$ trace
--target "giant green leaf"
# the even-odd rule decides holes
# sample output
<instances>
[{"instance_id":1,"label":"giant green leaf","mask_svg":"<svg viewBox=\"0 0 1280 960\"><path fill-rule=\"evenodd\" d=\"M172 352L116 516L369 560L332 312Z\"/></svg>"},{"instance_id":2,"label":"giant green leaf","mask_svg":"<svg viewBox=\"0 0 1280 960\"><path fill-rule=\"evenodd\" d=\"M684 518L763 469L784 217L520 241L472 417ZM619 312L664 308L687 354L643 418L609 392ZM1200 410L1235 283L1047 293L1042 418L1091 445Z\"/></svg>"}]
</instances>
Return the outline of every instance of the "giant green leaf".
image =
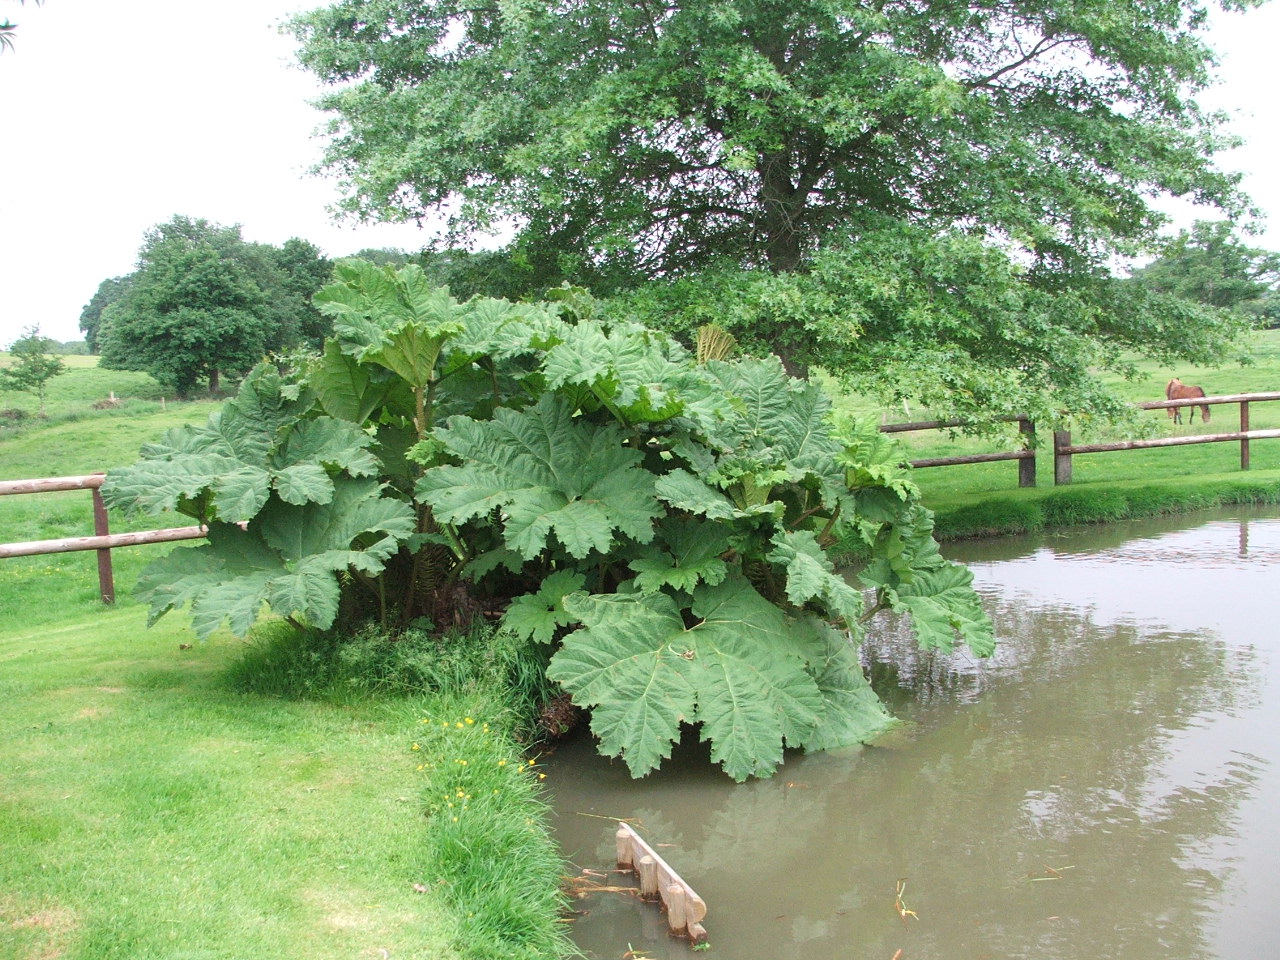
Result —
<instances>
[{"instance_id":1,"label":"giant green leaf","mask_svg":"<svg viewBox=\"0 0 1280 960\"><path fill-rule=\"evenodd\" d=\"M715 585L725 580L729 567L721 555L730 550L730 539L725 526L693 519L669 518L660 528L658 540L628 564L636 573L635 584L642 592L653 592L665 586L690 592L700 583Z\"/></svg>"},{"instance_id":2,"label":"giant green leaf","mask_svg":"<svg viewBox=\"0 0 1280 960\"><path fill-rule=\"evenodd\" d=\"M920 572L911 583L900 585L886 593L892 607L910 614L918 641L922 649L936 648L950 653L958 633L975 655L984 657L993 654L995 644L992 624L981 605L980 599L972 588L972 572L958 564L948 562L942 566Z\"/></svg>"},{"instance_id":3,"label":"giant green leaf","mask_svg":"<svg viewBox=\"0 0 1280 960\"><path fill-rule=\"evenodd\" d=\"M607 552L618 532L641 543L651 540L653 520L662 512L653 492L654 476L641 468L641 453L625 445L620 429L574 419L572 406L555 394L544 394L536 405L521 411L500 408L489 422L454 416L436 434L461 464L437 466L426 471L416 486L417 497L431 506L438 521L457 524L502 508L505 543L530 560L545 548L553 534L571 555L583 559L593 550Z\"/></svg>"},{"instance_id":4,"label":"giant green leaf","mask_svg":"<svg viewBox=\"0 0 1280 960\"><path fill-rule=\"evenodd\" d=\"M564 330L564 340L547 351L543 367L549 386L581 385L588 388L627 423L666 421L686 411L700 411L714 392L711 384L696 366L686 350L666 335L629 323L602 324L596 321L582 321Z\"/></svg>"},{"instance_id":5,"label":"giant green leaf","mask_svg":"<svg viewBox=\"0 0 1280 960\"><path fill-rule=\"evenodd\" d=\"M566 596L582 589L586 577L576 571L560 570L547 577L536 592L515 598L508 607L503 616L503 626L518 636L540 643L551 643L558 629L573 622L564 610L563 601Z\"/></svg>"},{"instance_id":6,"label":"giant green leaf","mask_svg":"<svg viewBox=\"0 0 1280 960\"><path fill-rule=\"evenodd\" d=\"M786 572L786 594L789 601L799 607L813 600L821 603L832 618L840 618L852 623L857 621L863 610L862 595L837 572L812 533L806 530L793 531L778 531L773 540L774 549L766 556L769 560L784 567Z\"/></svg>"},{"instance_id":7,"label":"giant green leaf","mask_svg":"<svg viewBox=\"0 0 1280 960\"><path fill-rule=\"evenodd\" d=\"M320 311L334 318L334 330L342 350L362 363L373 363L392 371L415 388L425 387L435 376L436 362L446 342L463 330L462 315L466 310L444 289L430 282L419 265L411 264L398 269L391 266L379 267L364 260L347 260L334 265L335 283L325 287L312 298Z\"/></svg>"},{"instance_id":8,"label":"giant green leaf","mask_svg":"<svg viewBox=\"0 0 1280 960\"><path fill-rule=\"evenodd\" d=\"M584 625L567 637L552 662L547 675L564 686L579 704L592 707L592 728L605 755L622 756L635 776L641 776L657 766L678 737L681 723L701 723L702 738L711 743L713 759L735 780L768 775L781 762L784 742L801 743L819 723L825 706L820 689L806 668L807 638L791 630L789 620L739 576L720 584L696 588L689 612L694 622L689 627L675 601L665 593L605 596L572 595L564 599L565 612Z\"/></svg>"},{"instance_id":9,"label":"giant green leaf","mask_svg":"<svg viewBox=\"0 0 1280 960\"><path fill-rule=\"evenodd\" d=\"M180 547L149 565L138 580L137 595L149 605L151 622L170 610L189 604L194 632L203 639L225 622L236 635L245 635L266 604L278 615L292 617L322 629L331 626L338 608L339 588L337 574L350 569L376 576L400 542L415 530L416 517L409 503L380 496L380 485L372 479L338 479L331 503L294 505L272 499L259 518L247 526L215 521L209 525L208 541L196 547Z\"/></svg>"},{"instance_id":10,"label":"giant green leaf","mask_svg":"<svg viewBox=\"0 0 1280 960\"><path fill-rule=\"evenodd\" d=\"M819 723L801 745L808 751L831 749L869 742L900 723L890 713L872 688L864 673L854 644L848 634L815 617L806 617L798 624L798 628L812 631L814 648L820 653L811 663L811 668L824 700L824 707Z\"/></svg>"},{"instance_id":11,"label":"giant green leaf","mask_svg":"<svg viewBox=\"0 0 1280 960\"><path fill-rule=\"evenodd\" d=\"M332 498L332 476L342 472L355 477L375 474L378 464L368 450L374 440L355 423L324 417L308 418L308 402L286 400L278 372L262 364L247 377L237 394L202 426L168 431L162 442L146 445L138 463L110 471L102 489L104 498L110 506L153 514L178 509L203 519L247 523L265 507L273 489L288 503L327 502Z\"/></svg>"}]
</instances>

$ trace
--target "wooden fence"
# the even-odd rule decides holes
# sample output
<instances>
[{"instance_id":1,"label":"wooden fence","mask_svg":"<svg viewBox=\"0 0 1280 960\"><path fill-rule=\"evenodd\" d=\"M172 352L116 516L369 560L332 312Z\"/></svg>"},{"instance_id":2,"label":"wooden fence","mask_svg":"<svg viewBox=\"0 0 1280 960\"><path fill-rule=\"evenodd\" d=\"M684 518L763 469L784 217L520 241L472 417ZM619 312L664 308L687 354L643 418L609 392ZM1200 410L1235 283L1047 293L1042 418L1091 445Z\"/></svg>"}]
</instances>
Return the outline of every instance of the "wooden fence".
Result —
<instances>
[{"instance_id":1,"label":"wooden fence","mask_svg":"<svg viewBox=\"0 0 1280 960\"><path fill-rule=\"evenodd\" d=\"M640 879L640 896L641 900L659 901L667 914L669 929L672 935L690 939L694 945L706 943L707 933L701 922L706 917L707 907L705 902L628 823L619 821L616 836L617 867L634 871Z\"/></svg>"},{"instance_id":2,"label":"wooden fence","mask_svg":"<svg viewBox=\"0 0 1280 960\"><path fill-rule=\"evenodd\" d=\"M1054 478L1055 485L1070 484L1072 475L1072 457L1081 454L1181 446L1192 444L1223 442L1240 442L1240 470L1249 470L1250 440L1280 438L1280 429L1249 430L1250 403L1280 400L1280 392L1261 392L1188 399L1145 402L1135 405L1144 410L1239 404L1239 430L1229 432L1151 439L1072 445L1070 430L1055 431L1053 436ZM911 460L911 464L919 468L1010 460L1019 461L1019 487L1036 486L1035 445L1035 424L1024 415L1002 418L1006 422L1018 422L1023 442L1022 449L1001 452ZM950 420L886 424L879 426L880 432L893 433L963 427L968 421Z\"/></svg>"},{"instance_id":3,"label":"wooden fence","mask_svg":"<svg viewBox=\"0 0 1280 960\"><path fill-rule=\"evenodd\" d=\"M110 534L107 511L99 491L106 475L99 473L85 476L22 480L0 481L0 496L91 489L93 500L94 536L0 544L0 559L4 558L90 550L96 550L101 598L104 604L114 603L115 595L111 550L118 547L202 538L207 534L203 526L161 529L119 534Z\"/></svg>"},{"instance_id":4,"label":"wooden fence","mask_svg":"<svg viewBox=\"0 0 1280 960\"><path fill-rule=\"evenodd\" d=\"M1072 445L1070 431L1055 431L1054 436L1054 472L1055 484L1070 484L1072 477L1072 457L1081 454L1180 446L1192 444L1226 442L1240 442L1240 470L1248 470L1250 466L1250 440L1280 438L1280 429L1262 430L1249 430L1249 403L1280 400L1280 392L1224 395L1190 399L1146 402L1136 405L1142 409L1165 409L1232 404L1239 404L1239 429L1231 432L1105 443Z\"/></svg>"},{"instance_id":5,"label":"wooden fence","mask_svg":"<svg viewBox=\"0 0 1280 960\"><path fill-rule=\"evenodd\" d=\"M1035 424L1024 415L1001 418L1005 422L1017 422L1024 446L1016 450L948 457L919 459L910 461L913 467L919 468L1012 460L1018 460L1019 487L1036 487L1035 434ZM885 433L896 433L961 427L967 425L967 421L957 420L925 421L880 425L879 430Z\"/></svg>"}]
</instances>

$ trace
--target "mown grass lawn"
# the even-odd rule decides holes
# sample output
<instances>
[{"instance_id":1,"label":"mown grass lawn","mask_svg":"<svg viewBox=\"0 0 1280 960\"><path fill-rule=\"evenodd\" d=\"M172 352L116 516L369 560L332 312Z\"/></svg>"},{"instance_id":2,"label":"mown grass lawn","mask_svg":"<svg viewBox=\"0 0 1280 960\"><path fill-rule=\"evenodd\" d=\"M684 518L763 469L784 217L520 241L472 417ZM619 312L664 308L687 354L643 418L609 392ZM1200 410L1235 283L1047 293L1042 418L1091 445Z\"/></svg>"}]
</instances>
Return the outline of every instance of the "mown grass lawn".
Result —
<instances>
[{"instance_id":1,"label":"mown grass lawn","mask_svg":"<svg viewBox=\"0 0 1280 960\"><path fill-rule=\"evenodd\" d=\"M347 706L242 695L229 688L223 674L241 652L241 642L225 637L194 645L180 620L145 630L143 610L135 607L80 616L31 629L8 620L0 636L0 948L3 958L306 958L455 956L456 917L432 886L431 865L424 862L424 822L412 735L421 710L415 702Z\"/></svg>"}]
</instances>

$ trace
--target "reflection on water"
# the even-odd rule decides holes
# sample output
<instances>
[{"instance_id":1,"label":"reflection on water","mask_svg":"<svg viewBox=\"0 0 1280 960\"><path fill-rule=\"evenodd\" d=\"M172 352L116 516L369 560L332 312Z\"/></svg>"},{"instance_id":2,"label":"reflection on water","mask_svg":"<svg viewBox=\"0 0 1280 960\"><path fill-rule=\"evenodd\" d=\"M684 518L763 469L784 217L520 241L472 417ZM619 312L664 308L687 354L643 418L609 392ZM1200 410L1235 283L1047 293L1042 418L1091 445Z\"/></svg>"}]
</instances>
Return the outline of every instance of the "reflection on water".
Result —
<instances>
[{"instance_id":1,"label":"reflection on water","mask_svg":"<svg viewBox=\"0 0 1280 960\"><path fill-rule=\"evenodd\" d=\"M1267 806L1280 791L1280 645L1274 627L1280 616L1280 519L1257 515L1145 524L1045 538L956 547L951 553L971 566L1002 643L992 661L921 654L900 624L884 623L865 647L867 667L908 728L885 746L791 757L774 779L737 785L710 770L702 746L687 743L658 774L637 782L582 741L563 747L549 768L564 852L578 868L609 869L613 858L611 818L632 818L710 905L706 923L716 957L727 958L866 958L907 960L1012 957L1212 960L1269 956L1280 933L1274 890L1280 875L1280 821ZM574 937L588 957L617 958L630 948L655 958L692 956L688 946L669 939L655 909L618 894L597 894L580 902ZM894 907L897 881L906 881L901 903L919 916L903 919Z\"/></svg>"}]
</instances>

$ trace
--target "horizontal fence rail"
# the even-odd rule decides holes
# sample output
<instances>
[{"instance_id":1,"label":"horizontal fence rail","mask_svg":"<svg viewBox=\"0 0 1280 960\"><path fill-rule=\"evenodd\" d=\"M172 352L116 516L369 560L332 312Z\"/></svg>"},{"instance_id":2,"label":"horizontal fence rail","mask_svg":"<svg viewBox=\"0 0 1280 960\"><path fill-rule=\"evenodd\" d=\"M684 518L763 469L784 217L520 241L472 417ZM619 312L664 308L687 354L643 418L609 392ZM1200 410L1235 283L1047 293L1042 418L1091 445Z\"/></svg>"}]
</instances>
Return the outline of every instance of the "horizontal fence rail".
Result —
<instances>
[{"instance_id":1,"label":"horizontal fence rail","mask_svg":"<svg viewBox=\"0 0 1280 960\"><path fill-rule=\"evenodd\" d=\"M202 525L115 534L109 532L108 514L100 493L105 474L97 473L92 475L24 480L0 481L0 496L90 489L93 498L94 536L0 544L0 559L5 558L91 550L97 551L100 595L104 604L114 603L115 595L111 550L120 547L203 538L207 531Z\"/></svg>"},{"instance_id":2,"label":"horizontal fence rail","mask_svg":"<svg viewBox=\"0 0 1280 960\"><path fill-rule=\"evenodd\" d=\"M1035 424L1027 416L1010 416L999 419L1003 422L1017 422L1022 436L1023 447L1017 450L946 457L917 459L910 462L913 467L921 468L1014 460L1019 461L1019 487L1032 487L1036 486L1036 469L1034 444ZM879 430L883 433L896 433L943 429L968 426L970 422L962 420L934 420L880 425Z\"/></svg>"},{"instance_id":3,"label":"horizontal fence rail","mask_svg":"<svg viewBox=\"0 0 1280 960\"><path fill-rule=\"evenodd\" d=\"M1071 483L1071 458L1075 455L1223 442L1240 442L1240 470L1250 469L1250 440L1280 439L1280 429L1251 430L1249 424L1250 402L1280 401L1280 392L1257 392L1173 400L1152 401L1135 404L1138 409L1151 410L1239 404L1239 430L1226 432L1154 439L1127 440L1104 443L1072 444L1070 430L1055 431L1053 435L1054 469L1054 484ZM1015 460L1019 461L1019 487L1036 486L1035 449L1035 425L1026 415L1000 418L1006 422L1018 422L1023 442L1022 449L997 452L910 460L911 465L920 468ZM900 433L970 426L970 422L962 420L934 420L879 425L882 433Z\"/></svg>"}]
</instances>

